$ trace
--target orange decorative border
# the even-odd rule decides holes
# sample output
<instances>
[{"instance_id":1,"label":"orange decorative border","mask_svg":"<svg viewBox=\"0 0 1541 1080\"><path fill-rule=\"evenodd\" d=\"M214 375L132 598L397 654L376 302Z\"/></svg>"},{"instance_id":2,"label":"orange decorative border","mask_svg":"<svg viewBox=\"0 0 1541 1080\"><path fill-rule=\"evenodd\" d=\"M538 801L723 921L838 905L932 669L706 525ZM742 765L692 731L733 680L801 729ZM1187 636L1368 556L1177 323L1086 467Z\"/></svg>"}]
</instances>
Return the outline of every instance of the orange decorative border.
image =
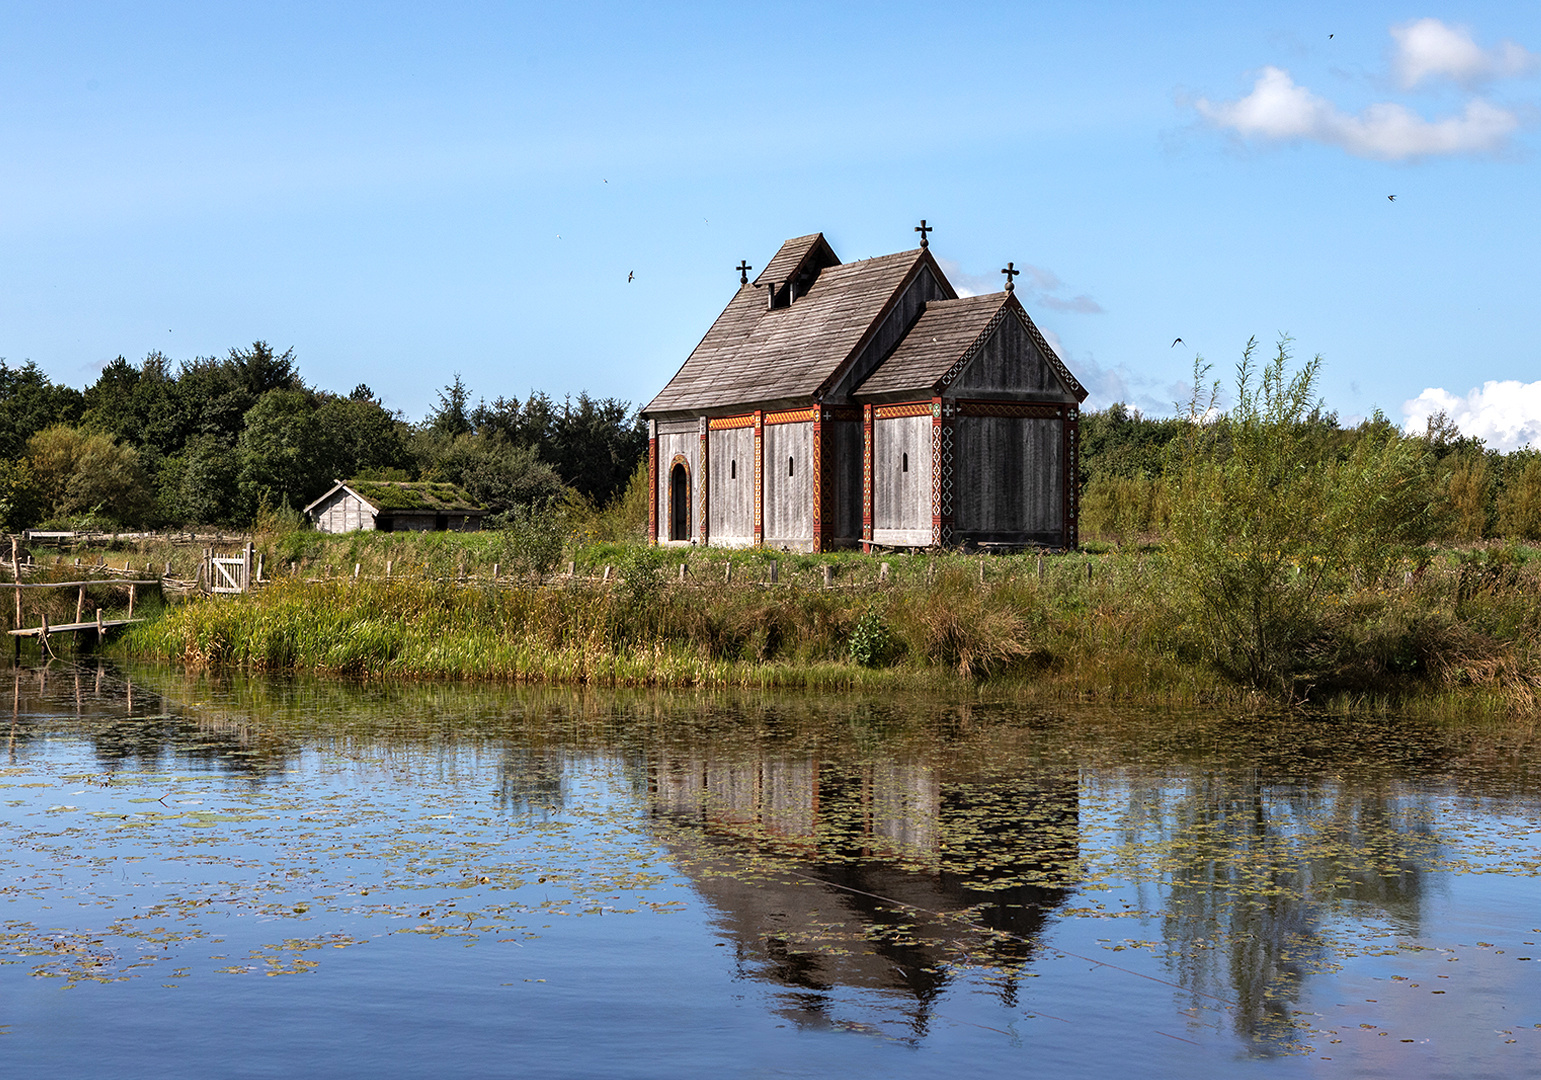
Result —
<instances>
[{"instance_id":1,"label":"orange decorative border","mask_svg":"<svg viewBox=\"0 0 1541 1080\"><path fill-rule=\"evenodd\" d=\"M811 407L804 409L766 413L764 417L764 425L804 422L811 422L814 418L814 411Z\"/></svg>"},{"instance_id":2,"label":"orange decorative border","mask_svg":"<svg viewBox=\"0 0 1541 1080\"><path fill-rule=\"evenodd\" d=\"M709 419L709 430L728 430L754 427L754 418L752 413L739 416L720 417Z\"/></svg>"},{"instance_id":3,"label":"orange decorative border","mask_svg":"<svg viewBox=\"0 0 1541 1080\"><path fill-rule=\"evenodd\" d=\"M921 402L896 404L892 405L879 405L874 408L875 419L889 419L922 416L931 416L933 411L931 401Z\"/></svg>"}]
</instances>

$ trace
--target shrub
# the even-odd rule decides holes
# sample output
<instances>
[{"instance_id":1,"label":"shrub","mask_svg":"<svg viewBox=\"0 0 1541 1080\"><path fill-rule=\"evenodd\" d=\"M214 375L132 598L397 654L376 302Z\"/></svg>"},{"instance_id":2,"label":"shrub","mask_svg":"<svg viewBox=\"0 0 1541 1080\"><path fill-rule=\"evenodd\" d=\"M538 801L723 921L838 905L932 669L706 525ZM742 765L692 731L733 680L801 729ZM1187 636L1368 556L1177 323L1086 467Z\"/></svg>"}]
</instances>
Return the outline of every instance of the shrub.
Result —
<instances>
[{"instance_id":1,"label":"shrub","mask_svg":"<svg viewBox=\"0 0 1541 1080\"><path fill-rule=\"evenodd\" d=\"M848 651L852 660L860 666L873 668L887 666L895 657L898 651L898 643L888 626L886 619L877 606L873 605L868 608L857 622L849 640Z\"/></svg>"},{"instance_id":2,"label":"shrub","mask_svg":"<svg viewBox=\"0 0 1541 1080\"><path fill-rule=\"evenodd\" d=\"M1166 473L1172 485L1172 528L1166 553L1188 633L1223 670L1254 685L1286 691L1306 660L1306 646L1321 634L1331 604L1352 591L1354 581L1372 582L1428 533L1427 452L1386 425L1372 426L1341 461L1313 433L1310 422L1320 409L1314 393L1321 362L1319 356L1292 373L1288 338L1259 373L1254 366L1255 341L1249 342L1237 370L1237 401L1229 412L1215 412L1216 383L1205 402L1197 388L1187 410L1188 436L1178 441ZM1195 387L1201 384L1208 368L1195 365Z\"/></svg>"}]
</instances>

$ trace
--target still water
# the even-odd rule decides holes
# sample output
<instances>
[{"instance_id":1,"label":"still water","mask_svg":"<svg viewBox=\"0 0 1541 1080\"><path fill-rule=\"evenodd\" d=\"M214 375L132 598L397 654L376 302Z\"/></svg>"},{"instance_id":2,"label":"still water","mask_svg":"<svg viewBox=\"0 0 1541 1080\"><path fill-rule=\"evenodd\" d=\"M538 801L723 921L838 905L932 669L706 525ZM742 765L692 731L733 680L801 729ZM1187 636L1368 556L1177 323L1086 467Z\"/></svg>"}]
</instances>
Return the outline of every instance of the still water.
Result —
<instances>
[{"instance_id":1,"label":"still water","mask_svg":"<svg viewBox=\"0 0 1541 1080\"><path fill-rule=\"evenodd\" d=\"M578 693L456 686L353 686L319 681L199 678L163 669L90 665L0 670L9 734L0 777L0 1074L21 1077L550 1077L1051 1075L1541 1077L1541 739L1532 728L1024 706L986 701Z\"/></svg>"}]
</instances>

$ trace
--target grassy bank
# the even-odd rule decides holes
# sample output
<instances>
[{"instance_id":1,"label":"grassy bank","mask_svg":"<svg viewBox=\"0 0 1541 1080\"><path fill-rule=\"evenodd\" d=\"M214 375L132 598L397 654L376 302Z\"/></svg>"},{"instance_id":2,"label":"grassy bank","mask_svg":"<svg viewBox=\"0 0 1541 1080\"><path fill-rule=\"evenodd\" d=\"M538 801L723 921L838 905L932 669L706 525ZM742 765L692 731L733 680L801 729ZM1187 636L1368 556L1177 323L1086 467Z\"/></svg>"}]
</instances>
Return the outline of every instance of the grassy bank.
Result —
<instances>
[{"instance_id":1,"label":"grassy bank","mask_svg":"<svg viewBox=\"0 0 1541 1080\"><path fill-rule=\"evenodd\" d=\"M1495 547L1433 553L1322 606L1311 634L1301 640L1290 683L1259 692L1208 652L1211 628L1199 626L1158 550L1053 556L800 556L762 552L663 552L608 545L576 552L577 574L491 578L491 566L476 560L482 538L467 538L435 567L429 561L386 580L346 574L330 579L285 578L250 596L190 602L129 633L117 647L132 656L259 671L309 671L359 677L465 678L619 686L873 690L941 688L984 683L1027 697L1173 704L1281 699L1338 709L1417 706L1443 711L1534 712L1541 689L1541 560L1534 549ZM382 538L350 542L347 557L360 563Z\"/></svg>"}]
</instances>

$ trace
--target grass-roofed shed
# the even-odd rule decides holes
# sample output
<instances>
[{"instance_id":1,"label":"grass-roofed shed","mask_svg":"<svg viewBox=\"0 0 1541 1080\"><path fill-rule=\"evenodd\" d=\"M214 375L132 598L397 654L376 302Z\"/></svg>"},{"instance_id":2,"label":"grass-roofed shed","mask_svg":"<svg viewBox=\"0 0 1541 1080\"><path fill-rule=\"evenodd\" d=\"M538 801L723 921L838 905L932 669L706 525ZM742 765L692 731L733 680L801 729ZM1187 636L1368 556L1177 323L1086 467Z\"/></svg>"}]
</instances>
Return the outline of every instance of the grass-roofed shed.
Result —
<instances>
[{"instance_id":1,"label":"grass-roofed shed","mask_svg":"<svg viewBox=\"0 0 1541 1080\"><path fill-rule=\"evenodd\" d=\"M333 487L304 509L318 530L333 533L361 530L396 531L474 531L480 529L485 510L456 485L444 482L361 480L335 481Z\"/></svg>"}]
</instances>

